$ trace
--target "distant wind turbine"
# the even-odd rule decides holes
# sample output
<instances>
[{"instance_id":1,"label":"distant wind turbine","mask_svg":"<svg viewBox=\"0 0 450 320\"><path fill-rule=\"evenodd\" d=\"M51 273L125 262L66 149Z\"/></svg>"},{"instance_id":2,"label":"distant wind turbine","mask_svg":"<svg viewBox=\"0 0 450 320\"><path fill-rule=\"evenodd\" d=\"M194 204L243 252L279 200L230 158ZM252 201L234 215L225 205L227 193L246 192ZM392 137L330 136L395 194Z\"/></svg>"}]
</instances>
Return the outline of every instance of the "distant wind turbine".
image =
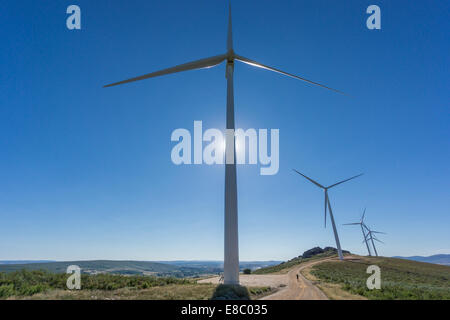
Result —
<instances>
[{"instance_id":1,"label":"distant wind turbine","mask_svg":"<svg viewBox=\"0 0 450 320\"><path fill-rule=\"evenodd\" d=\"M343 256L341 247L333 215L331 205L329 200L328 191L331 188L348 181L358 177L362 175L362 173L358 175L352 177L336 183L326 187L322 185L310 178L305 175L294 169L293 169L295 172L301 175L308 180L320 188L324 190L325 196L325 213L324 217L325 225L326 228L326 224L327 206L328 206L330 216L332 224L335 239L339 257L340 260L343 260Z\"/></svg>"},{"instance_id":2,"label":"distant wind turbine","mask_svg":"<svg viewBox=\"0 0 450 320\"><path fill-rule=\"evenodd\" d=\"M214 67L226 61L227 96L226 119L226 129L235 129L234 105L234 88L233 84L234 62L236 60L252 66L275 72L284 75L327 89L340 93L342 92L319 83L303 78L260 63L237 54L233 51L232 31L231 4L229 10L229 16L227 42L227 51L226 53L203 59L190 62L125 80L106 85L103 87L109 87L155 77L184 71ZM239 284L239 263L238 240L238 218L237 195L236 160L235 137L232 139L226 139L225 154L232 154L233 163L226 163L225 168L225 212L224 267L224 284Z\"/></svg>"},{"instance_id":3,"label":"distant wind turbine","mask_svg":"<svg viewBox=\"0 0 450 320\"><path fill-rule=\"evenodd\" d=\"M364 241L363 241L366 245L368 252L369 256L371 256L371 253L367 238L366 236L364 220L366 209L364 208L363 214L359 222L343 224L344 225L360 225L363 236Z\"/></svg>"},{"instance_id":4,"label":"distant wind turbine","mask_svg":"<svg viewBox=\"0 0 450 320\"><path fill-rule=\"evenodd\" d=\"M376 255L377 257L378 255L374 241L374 240L379 242L381 243L385 243L378 239L377 239L375 235L373 234L386 234L386 233L378 231L371 230L368 226L364 225L364 226L368 233L367 234L364 241L371 240L372 245Z\"/></svg>"}]
</instances>

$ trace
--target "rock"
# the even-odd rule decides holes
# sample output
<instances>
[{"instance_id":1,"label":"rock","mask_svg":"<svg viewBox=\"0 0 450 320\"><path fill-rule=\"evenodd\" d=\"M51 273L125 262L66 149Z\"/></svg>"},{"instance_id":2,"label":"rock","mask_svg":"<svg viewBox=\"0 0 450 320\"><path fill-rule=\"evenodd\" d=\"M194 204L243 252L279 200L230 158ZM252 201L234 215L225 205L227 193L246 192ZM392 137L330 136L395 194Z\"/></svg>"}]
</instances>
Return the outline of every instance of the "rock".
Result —
<instances>
[{"instance_id":1,"label":"rock","mask_svg":"<svg viewBox=\"0 0 450 320\"><path fill-rule=\"evenodd\" d=\"M323 249L319 247L315 247L313 248L308 250L303 253L302 257L303 259L310 258L318 254L325 253L336 253L337 255L337 249L333 247L326 247ZM350 252L346 250L342 250L343 253L349 254Z\"/></svg>"},{"instance_id":2,"label":"rock","mask_svg":"<svg viewBox=\"0 0 450 320\"><path fill-rule=\"evenodd\" d=\"M320 254L325 252L322 248L318 247L314 247L314 248L308 250L303 253L302 258L307 259L305 258L309 258L315 255Z\"/></svg>"}]
</instances>

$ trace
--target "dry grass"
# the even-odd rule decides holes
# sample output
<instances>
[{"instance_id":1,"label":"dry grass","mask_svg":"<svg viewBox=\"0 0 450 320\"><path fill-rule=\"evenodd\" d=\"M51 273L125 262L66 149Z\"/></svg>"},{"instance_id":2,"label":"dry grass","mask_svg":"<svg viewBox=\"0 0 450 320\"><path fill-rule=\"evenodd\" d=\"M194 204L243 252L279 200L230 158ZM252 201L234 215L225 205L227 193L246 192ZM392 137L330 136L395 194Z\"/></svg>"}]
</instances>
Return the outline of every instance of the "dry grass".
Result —
<instances>
[{"instance_id":1,"label":"dry grass","mask_svg":"<svg viewBox=\"0 0 450 320\"><path fill-rule=\"evenodd\" d=\"M56 289L30 296L15 296L7 298L16 300L20 299L41 300L209 300L212 296L217 286L212 284L172 284L174 285L158 286L145 289L123 288L109 291L103 290L68 290ZM250 299L258 299L266 295L273 293L270 288L260 287L249 287Z\"/></svg>"},{"instance_id":2,"label":"dry grass","mask_svg":"<svg viewBox=\"0 0 450 320\"><path fill-rule=\"evenodd\" d=\"M105 291L107 290L64 290L58 289L36 294L28 297L12 297L12 299L54 300L179 300L183 299L190 300L206 300L210 298L214 292L215 286L206 284L189 284L181 285L173 284L175 285L159 286L153 287L146 289L123 288L115 290Z\"/></svg>"},{"instance_id":3,"label":"dry grass","mask_svg":"<svg viewBox=\"0 0 450 320\"><path fill-rule=\"evenodd\" d=\"M318 264L308 272L320 279L320 283L325 283L338 286L350 294L363 296L369 299L398 300L450 300L450 267L400 259L381 257L356 257L353 259L347 259L344 261L329 261ZM368 290L366 283L368 276L366 270L369 265L376 265L380 267L381 271L381 289L377 290Z\"/></svg>"},{"instance_id":4,"label":"dry grass","mask_svg":"<svg viewBox=\"0 0 450 320\"><path fill-rule=\"evenodd\" d=\"M365 297L351 293L342 289L340 285L336 284L329 283L322 281L310 273L310 272L314 266L309 266L311 267L307 267L301 271L302 275L306 277L309 280L322 291L323 291L328 298L332 300L368 300Z\"/></svg>"}]
</instances>

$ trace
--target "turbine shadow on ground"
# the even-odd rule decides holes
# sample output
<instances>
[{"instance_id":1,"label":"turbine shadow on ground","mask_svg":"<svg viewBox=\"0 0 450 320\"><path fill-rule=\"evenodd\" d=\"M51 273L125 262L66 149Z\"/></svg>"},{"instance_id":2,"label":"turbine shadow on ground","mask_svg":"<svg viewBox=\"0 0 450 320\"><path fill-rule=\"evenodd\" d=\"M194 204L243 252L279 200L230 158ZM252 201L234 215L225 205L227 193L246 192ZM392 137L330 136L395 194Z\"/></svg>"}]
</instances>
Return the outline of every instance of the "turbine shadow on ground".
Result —
<instances>
[{"instance_id":1,"label":"turbine shadow on ground","mask_svg":"<svg viewBox=\"0 0 450 320\"><path fill-rule=\"evenodd\" d=\"M240 285L226 284L221 284L216 287L210 300L250 300L250 295L248 289L245 287Z\"/></svg>"}]
</instances>

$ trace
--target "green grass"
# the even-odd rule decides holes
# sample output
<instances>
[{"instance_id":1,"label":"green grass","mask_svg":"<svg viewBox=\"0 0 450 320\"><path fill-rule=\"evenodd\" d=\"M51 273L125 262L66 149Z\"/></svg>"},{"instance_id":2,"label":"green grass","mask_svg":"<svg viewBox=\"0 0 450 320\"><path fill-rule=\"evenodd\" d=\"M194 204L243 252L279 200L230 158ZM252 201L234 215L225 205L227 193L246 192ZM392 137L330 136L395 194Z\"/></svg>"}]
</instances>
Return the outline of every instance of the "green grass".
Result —
<instances>
[{"instance_id":1,"label":"green grass","mask_svg":"<svg viewBox=\"0 0 450 320\"><path fill-rule=\"evenodd\" d=\"M393 258L370 257L365 257L355 261L346 261L326 262L313 266L311 273L322 281L340 284L343 289L352 293L364 296L370 299L399 299L404 300L411 299L415 300L434 299L450 299L450 267L406 260ZM366 273L366 270L369 265L376 265L380 267L381 271L381 289L369 290L366 285L367 278L371 275Z\"/></svg>"},{"instance_id":2,"label":"green grass","mask_svg":"<svg viewBox=\"0 0 450 320\"><path fill-rule=\"evenodd\" d=\"M67 290L66 283L69 274L53 273L42 270L21 270L7 273L0 273L0 299L52 299L62 300L85 299L125 299L176 300L180 299L195 300L206 300L214 298L226 299L237 298L255 299L270 293L271 289L267 287L240 287L230 293L223 287L211 284L197 284L194 279L182 279L171 277L161 277L134 275L128 276L107 274L89 275L81 274L81 290Z\"/></svg>"},{"instance_id":3,"label":"green grass","mask_svg":"<svg viewBox=\"0 0 450 320\"><path fill-rule=\"evenodd\" d=\"M23 270L5 273L0 273L0 298L7 298L11 296L29 296L38 293L44 292L53 289L66 289L66 282L69 275L60 273L52 273L42 270L35 270L31 271ZM123 288L144 289L159 286L164 286L172 284L191 284L195 281L186 279L180 279L169 277L142 276L138 275L126 276L107 274L90 275L82 274L81 279L82 289L87 290L104 290L109 291Z\"/></svg>"},{"instance_id":4,"label":"green grass","mask_svg":"<svg viewBox=\"0 0 450 320\"><path fill-rule=\"evenodd\" d=\"M16 296L10 297L10 299L41 300L207 300L211 298L216 286L212 284L170 284L163 286L157 286L145 289L129 288L124 288L113 290L73 290L53 289L30 296Z\"/></svg>"}]
</instances>

